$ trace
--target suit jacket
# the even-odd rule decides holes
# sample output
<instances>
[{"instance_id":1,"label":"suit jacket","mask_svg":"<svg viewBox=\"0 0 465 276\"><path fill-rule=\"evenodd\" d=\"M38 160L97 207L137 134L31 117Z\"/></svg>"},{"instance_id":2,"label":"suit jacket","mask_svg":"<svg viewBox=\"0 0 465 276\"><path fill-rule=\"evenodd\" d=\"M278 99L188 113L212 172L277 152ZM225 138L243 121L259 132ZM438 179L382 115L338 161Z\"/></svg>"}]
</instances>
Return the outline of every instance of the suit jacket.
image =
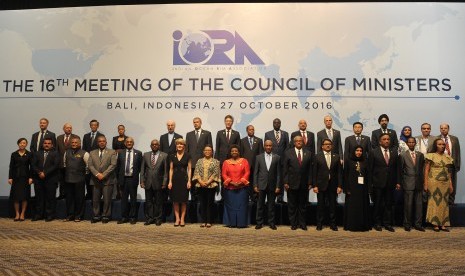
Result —
<instances>
[{"instance_id":1,"label":"suit jacket","mask_svg":"<svg viewBox=\"0 0 465 276\"><path fill-rule=\"evenodd\" d=\"M315 137L314 133L307 130L306 132L307 142L303 147L314 154L316 153L315 148ZM299 130L294 132L291 135L290 144L290 148L295 146L293 140L295 136L301 136L301 131Z\"/></svg>"},{"instance_id":2,"label":"suit jacket","mask_svg":"<svg viewBox=\"0 0 465 276\"><path fill-rule=\"evenodd\" d=\"M313 154L307 150L302 148L302 165L300 165L294 147L286 151L284 155L283 168L283 180L284 184L288 184L290 189L294 190L303 189L308 189L308 187L312 185L312 174Z\"/></svg>"},{"instance_id":3,"label":"suit jacket","mask_svg":"<svg viewBox=\"0 0 465 276\"><path fill-rule=\"evenodd\" d=\"M330 192L336 192L338 187L342 188L342 167L339 155L332 152L331 157L330 168L328 168L325 155L325 152L321 151L315 157L313 168L313 186L318 187L319 191L325 191L329 189Z\"/></svg>"},{"instance_id":4,"label":"suit jacket","mask_svg":"<svg viewBox=\"0 0 465 276\"><path fill-rule=\"evenodd\" d=\"M411 155L410 151L405 151L399 155L399 181L403 189L408 191L417 190L422 190L424 181L424 156L420 151L415 151L416 158L415 159L415 166L414 164Z\"/></svg>"},{"instance_id":5,"label":"suit jacket","mask_svg":"<svg viewBox=\"0 0 465 276\"><path fill-rule=\"evenodd\" d=\"M264 152L263 143L262 139L259 138L255 136L251 139L253 139L253 144L252 148L250 147L249 136L247 136L241 139L240 147L240 150L241 156L247 160L249 164L251 172L255 172L253 170L255 164L256 156Z\"/></svg>"},{"instance_id":6,"label":"suit jacket","mask_svg":"<svg viewBox=\"0 0 465 276\"><path fill-rule=\"evenodd\" d=\"M68 139L68 145L65 145L64 141L65 137L65 134L62 134L58 136L56 140L56 146L57 150L60 154L61 157L63 157L66 151L67 150L71 148L71 139L76 138L80 138L79 136L71 133Z\"/></svg>"},{"instance_id":7,"label":"suit jacket","mask_svg":"<svg viewBox=\"0 0 465 276\"><path fill-rule=\"evenodd\" d=\"M118 141L119 136L114 136L112 139L112 148L113 150L117 150L117 151L119 150L126 149L125 144L124 146L124 142L125 140L121 141L123 142ZM129 136L124 135L124 139L125 139Z\"/></svg>"},{"instance_id":8,"label":"suit jacket","mask_svg":"<svg viewBox=\"0 0 465 276\"><path fill-rule=\"evenodd\" d=\"M94 140L92 144L91 133L92 132L87 133L83 136L82 149L90 153L92 151L99 148L98 147L97 138L102 135L104 134L98 131L97 130Z\"/></svg>"},{"instance_id":9,"label":"suit jacket","mask_svg":"<svg viewBox=\"0 0 465 276\"><path fill-rule=\"evenodd\" d=\"M398 156L397 149L389 149L389 161L388 166L386 163L382 152L380 146L370 152L368 159L368 172L367 183L370 190L372 188L370 187L383 188L387 187L393 189L399 183L398 178L398 167L397 169Z\"/></svg>"},{"instance_id":10,"label":"suit jacket","mask_svg":"<svg viewBox=\"0 0 465 276\"><path fill-rule=\"evenodd\" d=\"M222 163L224 160L228 159L230 152L230 145L236 144L236 145L240 146L241 141L240 140L240 133L237 131L231 129L229 144L226 138L226 130L224 129L219 131L218 130L216 137L216 150L215 148L214 158L218 160Z\"/></svg>"},{"instance_id":11,"label":"suit jacket","mask_svg":"<svg viewBox=\"0 0 465 276\"><path fill-rule=\"evenodd\" d=\"M397 152L399 144L397 136L396 131L392 129L387 129L389 135L391 139L390 149L395 149L396 151ZM373 130L372 133L371 141L372 145L372 149L378 148L379 146L379 138L382 133L382 131L379 127L379 129Z\"/></svg>"},{"instance_id":12,"label":"suit jacket","mask_svg":"<svg viewBox=\"0 0 465 276\"><path fill-rule=\"evenodd\" d=\"M345 141L344 150L344 158L345 160L350 158L356 147L358 146L355 135L351 135L351 136L346 137ZM368 157L369 153L372 149L372 147L371 142L369 137L365 135L360 135L360 147L361 145L364 151L365 157Z\"/></svg>"},{"instance_id":13,"label":"suit jacket","mask_svg":"<svg viewBox=\"0 0 465 276\"><path fill-rule=\"evenodd\" d=\"M333 141L332 151L333 153L338 154L341 159L343 158L343 151L340 131L332 128L333 136L332 143ZM321 147L324 139L329 139L326 129L323 129L317 133L317 153L321 152L322 151Z\"/></svg>"},{"instance_id":14,"label":"suit jacket","mask_svg":"<svg viewBox=\"0 0 465 276\"><path fill-rule=\"evenodd\" d=\"M460 147L459 140L456 136L450 135L448 135L450 139L450 141L449 141L452 145L451 153L450 156L452 157L454 166L457 173L460 169L461 161ZM437 138L441 138L441 135L437 137Z\"/></svg>"},{"instance_id":15,"label":"suit jacket","mask_svg":"<svg viewBox=\"0 0 465 276\"><path fill-rule=\"evenodd\" d=\"M49 152L44 164L44 150L39 150L41 151L36 151L33 155L32 169L34 173L34 177L39 180L39 173L44 171L45 177L43 180L49 183L57 183L59 180L59 163L61 159L57 151L49 151Z\"/></svg>"},{"instance_id":16,"label":"suit jacket","mask_svg":"<svg viewBox=\"0 0 465 276\"><path fill-rule=\"evenodd\" d=\"M256 157L256 160L254 166L254 176L253 183L254 187L258 187L259 190L266 190L269 185L271 189L281 188L282 183L281 178L281 165L280 156L276 154L272 154L270 168L268 169L266 165L265 157L266 153L262 153Z\"/></svg>"},{"instance_id":17,"label":"suit jacket","mask_svg":"<svg viewBox=\"0 0 465 276\"><path fill-rule=\"evenodd\" d=\"M169 155L175 153L176 153L176 145L175 140L181 138L183 138L183 136L174 132L173 141L172 139L171 144L169 144L168 135L168 133L166 133L160 136L160 151L161 151L168 154Z\"/></svg>"},{"instance_id":18,"label":"suit jacket","mask_svg":"<svg viewBox=\"0 0 465 276\"><path fill-rule=\"evenodd\" d=\"M280 131L281 134L279 144L277 142L275 134L275 130L272 130L265 133L265 136L263 141L270 140L271 140L273 144L272 153L278 154L281 158L283 158L287 149L289 148L289 137L288 132L281 130Z\"/></svg>"},{"instance_id":19,"label":"suit jacket","mask_svg":"<svg viewBox=\"0 0 465 276\"><path fill-rule=\"evenodd\" d=\"M210 131L204 130L202 129L200 133L199 134L199 140L197 141L195 133L195 130L187 133L186 136L186 144L187 148L186 149L192 159L192 167L195 168L195 166L198 160L199 159L203 157L203 150L206 145L211 145L213 148L212 136Z\"/></svg>"},{"instance_id":20,"label":"suit jacket","mask_svg":"<svg viewBox=\"0 0 465 276\"><path fill-rule=\"evenodd\" d=\"M422 139L422 135L420 135L415 137L417 146L421 153L422 152L424 154L429 153L432 148L434 141L436 138L437 137L433 136L430 135L427 140L427 145L424 144Z\"/></svg>"},{"instance_id":21,"label":"suit jacket","mask_svg":"<svg viewBox=\"0 0 465 276\"><path fill-rule=\"evenodd\" d=\"M151 157L152 151L146 152L143 156L140 175L141 175L141 183L143 183L145 187L143 188L148 189L152 188L156 190L159 190L167 186L168 179L169 167L168 154L163 152L159 151L159 156L154 166L152 166L151 161Z\"/></svg>"},{"instance_id":22,"label":"suit jacket","mask_svg":"<svg viewBox=\"0 0 465 276\"><path fill-rule=\"evenodd\" d=\"M133 165L132 181L135 186L139 185L139 175L141 170L141 166L143 157L142 156L142 152L138 150L133 148L131 151L132 156L131 157ZM127 150L122 150L118 153L117 160L117 167L116 171L118 175L118 182L120 186L123 186L124 182L126 165L127 159Z\"/></svg>"},{"instance_id":23,"label":"suit jacket","mask_svg":"<svg viewBox=\"0 0 465 276\"><path fill-rule=\"evenodd\" d=\"M32 153L37 152L37 146L38 140L40 133L40 131L33 134L30 143L30 150ZM56 136L53 132L46 130L44 134L44 138L51 138L53 143L54 148L51 150L54 150L56 146ZM43 145L39 145L39 150L43 150Z\"/></svg>"},{"instance_id":24,"label":"suit jacket","mask_svg":"<svg viewBox=\"0 0 465 276\"><path fill-rule=\"evenodd\" d=\"M111 149L105 148L102 158L100 160L99 153L99 149L94 150L89 153L88 165L91 175L90 185L95 185L99 183L102 185L114 185L116 182L116 174L115 170L117 165L117 152ZM98 173L102 173L104 177L100 182L96 176Z\"/></svg>"}]
</instances>

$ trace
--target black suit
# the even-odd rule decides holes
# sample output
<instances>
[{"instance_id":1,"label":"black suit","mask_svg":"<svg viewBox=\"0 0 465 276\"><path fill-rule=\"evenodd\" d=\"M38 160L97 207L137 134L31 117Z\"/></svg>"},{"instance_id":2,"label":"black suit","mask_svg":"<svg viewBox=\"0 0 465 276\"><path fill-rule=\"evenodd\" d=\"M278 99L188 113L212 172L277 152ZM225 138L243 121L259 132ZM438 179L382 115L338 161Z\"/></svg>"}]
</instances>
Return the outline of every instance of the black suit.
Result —
<instances>
[{"instance_id":1,"label":"black suit","mask_svg":"<svg viewBox=\"0 0 465 276\"><path fill-rule=\"evenodd\" d=\"M332 136L333 136L331 140L333 145L332 148L332 152L336 154L338 154L342 161L343 155L343 151L340 131L335 129L332 129ZM326 128L317 133L317 151L318 153L322 151L321 147L324 139L329 139Z\"/></svg>"},{"instance_id":2,"label":"black suit","mask_svg":"<svg viewBox=\"0 0 465 276\"><path fill-rule=\"evenodd\" d=\"M252 199L253 195L253 190L254 172L254 168L255 162L257 155L258 155L264 152L263 143L262 139L261 139L257 137L256 136L252 137L252 148L250 143L249 136L247 136L241 139L240 148L241 157L245 158L248 162L250 167L250 173L251 173L249 177L250 181L249 186L249 194Z\"/></svg>"},{"instance_id":3,"label":"black suit","mask_svg":"<svg viewBox=\"0 0 465 276\"><path fill-rule=\"evenodd\" d=\"M267 154L263 153L256 157L254 168L253 186L259 188L259 195L257 205L257 210L256 217L257 225L263 224L264 220L263 216L265 203L265 199L267 200L268 218L268 225L275 225L275 202L276 196L275 191L277 188L281 188L281 166L280 157L276 154L272 154L270 166L268 170L265 158Z\"/></svg>"},{"instance_id":4,"label":"black suit","mask_svg":"<svg viewBox=\"0 0 465 276\"><path fill-rule=\"evenodd\" d=\"M127 162L128 150L122 150L118 153L117 164L117 169L118 185L120 185L122 194L121 195L121 214L122 219L136 219L137 217L136 206L137 208L137 190L139 183L139 175L141 170L142 158L142 152L133 148L131 151L132 169L132 174L126 175L126 170L130 170L127 167ZM128 197L130 197L130 208L128 208Z\"/></svg>"},{"instance_id":5,"label":"black suit","mask_svg":"<svg viewBox=\"0 0 465 276\"><path fill-rule=\"evenodd\" d=\"M174 132L173 134L173 138L170 144L168 133L166 133L160 136L160 151L161 151L168 154L169 155L176 153L176 145L175 140L181 138L183 138L183 136Z\"/></svg>"},{"instance_id":6,"label":"black suit","mask_svg":"<svg viewBox=\"0 0 465 276\"><path fill-rule=\"evenodd\" d=\"M92 132L91 132L84 134L82 144L82 149L89 153L89 155L92 150L98 149L98 145L97 140L98 137L104 135L104 134L96 130L93 141L91 136ZM92 201L93 195L93 188L90 184L91 176L91 174L87 174L86 177L85 183L86 187L86 199L91 199Z\"/></svg>"},{"instance_id":7,"label":"black suit","mask_svg":"<svg viewBox=\"0 0 465 276\"><path fill-rule=\"evenodd\" d=\"M301 164L299 163L297 155L294 148L285 151L283 165L283 183L289 185L289 189L287 190L288 208L289 219L292 227L293 226L297 227L299 224L302 228L306 226L306 220L305 211L308 200L309 187L311 186L312 176L312 172L313 154L303 148L301 156L302 160Z\"/></svg>"},{"instance_id":8,"label":"black suit","mask_svg":"<svg viewBox=\"0 0 465 276\"><path fill-rule=\"evenodd\" d=\"M354 151L356 147L360 145L363 149L363 152L366 158L369 154L372 148L371 141L369 137L365 135L360 135L360 144L357 143L357 138L354 134L350 136L346 137L345 141L344 150L344 159L346 160L350 158Z\"/></svg>"},{"instance_id":9,"label":"black suit","mask_svg":"<svg viewBox=\"0 0 465 276\"><path fill-rule=\"evenodd\" d=\"M279 143L277 143L276 136L276 130L272 130L265 133L264 141L269 140L273 142L272 152L279 155L282 159L283 158L286 151L289 147L289 137L288 132L281 130L280 131L280 138ZM283 161L283 159L280 160Z\"/></svg>"},{"instance_id":10,"label":"black suit","mask_svg":"<svg viewBox=\"0 0 465 276\"><path fill-rule=\"evenodd\" d=\"M313 185L318 188L317 201L318 199L317 208L317 222L318 226L322 226L325 215L325 206L327 201L329 204L329 221L331 226L336 226L336 219L337 189L342 187L342 167L339 155L334 153L330 153L331 155L330 167L328 168L325 154L327 153L321 150L315 157L313 169Z\"/></svg>"},{"instance_id":11,"label":"black suit","mask_svg":"<svg viewBox=\"0 0 465 276\"><path fill-rule=\"evenodd\" d=\"M59 163L61 159L57 151L49 151L44 163L44 150L39 151L34 153L32 167L34 174L34 188L37 199L36 214L34 215L38 218L44 217L44 211L47 218L53 219L55 217L56 207L56 194L57 184L59 180ZM42 171L45 175L45 179L40 179L39 174Z\"/></svg>"},{"instance_id":12,"label":"black suit","mask_svg":"<svg viewBox=\"0 0 465 276\"><path fill-rule=\"evenodd\" d=\"M314 133L307 130L306 132L307 142L303 147L314 154L316 153L315 148L315 137ZM294 143L293 141L294 137L298 136L302 136L302 134L300 130L298 131L296 131L291 134L290 145L292 147L294 147Z\"/></svg>"},{"instance_id":13,"label":"black suit","mask_svg":"<svg viewBox=\"0 0 465 276\"><path fill-rule=\"evenodd\" d=\"M372 189L374 205L374 221L375 225L380 226L384 223L384 226L392 226L393 193L398 182L398 158L397 149L389 149L389 162L386 164L382 148L378 147L370 152L368 159L368 176L367 183L370 190Z\"/></svg>"},{"instance_id":14,"label":"black suit","mask_svg":"<svg viewBox=\"0 0 465 276\"><path fill-rule=\"evenodd\" d=\"M387 131L390 137L391 142L390 145L390 149L394 149L397 153L399 145L399 144L397 135L395 130L391 129L387 129ZM371 144L372 142L372 149L378 148L379 146L379 138L382 133L382 131L381 129L377 129L372 131Z\"/></svg>"},{"instance_id":15,"label":"black suit","mask_svg":"<svg viewBox=\"0 0 465 276\"><path fill-rule=\"evenodd\" d=\"M224 129L219 131L218 130L216 137L216 145L215 149L214 158L220 161L220 166L222 169L222 165L225 160L229 158L230 154L230 146L234 144L238 145L239 147L241 142L240 139L240 133L234 130L230 129L230 137L228 142L226 135L226 130Z\"/></svg>"},{"instance_id":16,"label":"black suit","mask_svg":"<svg viewBox=\"0 0 465 276\"><path fill-rule=\"evenodd\" d=\"M38 151L38 146L39 146L39 150L43 150L43 139L47 138L51 138L52 140L53 146L55 149L56 145L56 136L53 132L46 130L42 139L38 142L39 136L41 133L41 131L37 132L33 134L30 143L30 151L33 153Z\"/></svg>"}]
</instances>

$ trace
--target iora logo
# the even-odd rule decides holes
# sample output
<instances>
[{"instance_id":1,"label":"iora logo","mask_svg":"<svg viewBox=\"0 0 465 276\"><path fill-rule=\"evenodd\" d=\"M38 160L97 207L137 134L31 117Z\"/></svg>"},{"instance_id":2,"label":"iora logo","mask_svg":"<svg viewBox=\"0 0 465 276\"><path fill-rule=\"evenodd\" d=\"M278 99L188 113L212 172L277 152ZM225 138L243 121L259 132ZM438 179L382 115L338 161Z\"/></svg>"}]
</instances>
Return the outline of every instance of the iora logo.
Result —
<instances>
[{"instance_id":1,"label":"iora logo","mask_svg":"<svg viewBox=\"0 0 465 276\"><path fill-rule=\"evenodd\" d=\"M177 30L173 32L173 65L244 65L246 58L251 65L265 65L262 60L252 49L237 32L232 33L224 30L206 30L184 35L181 31Z\"/></svg>"}]
</instances>

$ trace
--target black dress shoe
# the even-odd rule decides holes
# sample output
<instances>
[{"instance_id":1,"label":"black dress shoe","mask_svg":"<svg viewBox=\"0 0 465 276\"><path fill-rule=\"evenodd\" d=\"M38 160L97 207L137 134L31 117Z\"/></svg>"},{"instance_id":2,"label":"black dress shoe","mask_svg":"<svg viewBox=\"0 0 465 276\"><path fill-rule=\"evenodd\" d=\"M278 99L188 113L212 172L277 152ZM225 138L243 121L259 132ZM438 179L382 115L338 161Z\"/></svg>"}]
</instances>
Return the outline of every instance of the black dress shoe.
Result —
<instances>
[{"instance_id":1,"label":"black dress shoe","mask_svg":"<svg viewBox=\"0 0 465 276\"><path fill-rule=\"evenodd\" d=\"M415 226L414 229L418 231L425 232L425 229L421 226Z\"/></svg>"},{"instance_id":2,"label":"black dress shoe","mask_svg":"<svg viewBox=\"0 0 465 276\"><path fill-rule=\"evenodd\" d=\"M131 219L130 221L130 225L131 224L133 225L137 223L137 220L135 219Z\"/></svg>"},{"instance_id":3,"label":"black dress shoe","mask_svg":"<svg viewBox=\"0 0 465 276\"><path fill-rule=\"evenodd\" d=\"M297 228L297 226L293 225L292 227L291 225L291 230L296 230Z\"/></svg>"},{"instance_id":4,"label":"black dress shoe","mask_svg":"<svg viewBox=\"0 0 465 276\"><path fill-rule=\"evenodd\" d=\"M316 229L317 231L321 231L323 229L322 225L317 225Z\"/></svg>"},{"instance_id":5,"label":"black dress shoe","mask_svg":"<svg viewBox=\"0 0 465 276\"><path fill-rule=\"evenodd\" d=\"M256 228L258 230L263 228L263 225L262 224L258 224L255 226L255 230Z\"/></svg>"},{"instance_id":6,"label":"black dress shoe","mask_svg":"<svg viewBox=\"0 0 465 276\"><path fill-rule=\"evenodd\" d=\"M54 220L54 218L52 217L47 217L45 220L45 222L50 222Z\"/></svg>"},{"instance_id":7,"label":"black dress shoe","mask_svg":"<svg viewBox=\"0 0 465 276\"><path fill-rule=\"evenodd\" d=\"M147 221L143 224L146 226L151 224L151 222L149 221Z\"/></svg>"},{"instance_id":8,"label":"black dress shoe","mask_svg":"<svg viewBox=\"0 0 465 276\"><path fill-rule=\"evenodd\" d=\"M163 221L159 220L155 222L156 226L159 226L163 223L161 222Z\"/></svg>"},{"instance_id":9,"label":"black dress shoe","mask_svg":"<svg viewBox=\"0 0 465 276\"><path fill-rule=\"evenodd\" d=\"M385 229L390 232L395 232L394 228L391 226L385 226Z\"/></svg>"},{"instance_id":10,"label":"black dress shoe","mask_svg":"<svg viewBox=\"0 0 465 276\"><path fill-rule=\"evenodd\" d=\"M130 221L128 219L124 218L120 220L116 223L118 224L122 224L127 223Z\"/></svg>"},{"instance_id":11,"label":"black dress shoe","mask_svg":"<svg viewBox=\"0 0 465 276\"><path fill-rule=\"evenodd\" d=\"M379 225L375 225L373 228L377 231L382 231L382 227Z\"/></svg>"},{"instance_id":12,"label":"black dress shoe","mask_svg":"<svg viewBox=\"0 0 465 276\"><path fill-rule=\"evenodd\" d=\"M330 229L334 231L338 231L338 227L335 225L331 226L330 225Z\"/></svg>"},{"instance_id":13,"label":"black dress shoe","mask_svg":"<svg viewBox=\"0 0 465 276\"><path fill-rule=\"evenodd\" d=\"M103 217L105 218L102 218L102 223L105 224L109 222L111 220L107 217Z\"/></svg>"},{"instance_id":14,"label":"black dress shoe","mask_svg":"<svg viewBox=\"0 0 465 276\"><path fill-rule=\"evenodd\" d=\"M277 229L276 225L273 224L269 226L272 230L277 230Z\"/></svg>"},{"instance_id":15,"label":"black dress shoe","mask_svg":"<svg viewBox=\"0 0 465 276\"><path fill-rule=\"evenodd\" d=\"M36 221L44 219L40 216L35 216L30 220L32 221Z\"/></svg>"},{"instance_id":16,"label":"black dress shoe","mask_svg":"<svg viewBox=\"0 0 465 276\"><path fill-rule=\"evenodd\" d=\"M404 229L405 231L410 232L411 231L411 227L405 226Z\"/></svg>"},{"instance_id":17,"label":"black dress shoe","mask_svg":"<svg viewBox=\"0 0 465 276\"><path fill-rule=\"evenodd\" d=\"M301 229L305 231L309 230L308 229L307 226L303 225L304 226L300 226Z\"/></svg>"}]
</instances>

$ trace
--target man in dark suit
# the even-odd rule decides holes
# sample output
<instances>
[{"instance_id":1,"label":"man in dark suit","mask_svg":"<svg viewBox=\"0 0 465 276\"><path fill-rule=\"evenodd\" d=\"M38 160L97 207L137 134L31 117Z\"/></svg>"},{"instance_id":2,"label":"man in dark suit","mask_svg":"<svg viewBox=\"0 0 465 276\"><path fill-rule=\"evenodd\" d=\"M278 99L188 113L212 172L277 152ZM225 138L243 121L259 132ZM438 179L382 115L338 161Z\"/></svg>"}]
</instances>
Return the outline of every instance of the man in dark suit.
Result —
<instances>
[{"instance_id":1,"label":"man in dark suit","mask_svg":"<svg viewBox=\"0 0 465 276\"><path fill-rule=\"evenodd\" d=\"M56 144L56 138L55 133L52 132L48 130L48 128L49 122L47 118L40 118L39 123L40 131L37 132L32 135L30 146L30 151L33 153L43 149L43 142L45 138L51 138L53 146L57 145ZM50 149L54 151L54 148Z\"/></svg>"},{"instance_id":2,"label":"man in dark suit","mask_svg":"<svg viewBox=\"0 0 465 276\"><path fill-rule=\"evenodd\" d=\"M256 157L254 168L254 175L253 186L254 190L258 195L256 218L257 223L255 229L261 229L264 223L265 199L267 200L267 211L269 227L273 230L277 230L275 222L275 203L276 195L281 193L281 167L280 156L272 153L273 142L268 139L265 143L265 153L262 153Z\"/></svg>"},{"instance_id":3,"label":"man in dark suit","mask_svg":"<svg viewBox=\"0 0 465 276\"><path fill-rule=\"evenodd\" d=\"M141 187L145 189L146 205L145 211L146 221L143 225L149 225L154 223L158 226L162 225L163 204L163 191L167 186L169 167L168 155L158 149L160 145L158 140L155 139L151 141L151 147L152 151L144 153L141 169Z\"/></svg>"},{"instance_id":4,"label":"man in dark suit","mask_svg":"<svg viewBox=\"0 0 465 276\"><path fill-rule=\"evenodd\" d=\"M398 156L397 149L390 148L390 134L384 132L379 139L379 147L371 151L368 160L368 173L367 183L370 191L372 191L374 204L374 229L378 231L382 231L382 225L384 224L385 229L391 232L395 231L392 225L392 217L393 195L394 189L400 190L400 185L398 179L398 170L397 166L398 162Z\"/></svg>"},{"instance_id":5,"label":"man in dark suit","mask_svg":"<svg viewBox=\"0 0 465 276\"><path fill-rule=\"evenodd\" d=\"M193 119L194 130L186 134L186 149L191 157L192 163L192 170L191 175L194 175L195 166L198 160L203 157L203 150L207 144L208 145L213 146L211 132L201 128L202 124L202 121L198 116ZM197 197L195 185L190 188L191 199L195 205L197 201ZM197 214L191 214L195 216Z\"/></svg>"},{"instance_id":6,"label":"man in dark suit","mask_svg":"<svg viewBox=\"0 0 465 276\"><path fill-rule=\"evenodd\" d=\"M183 136L177 133L175 133L175 122L172 120L168 120L166 124L168 132L160 136L160 141L159 139L160 145L160 150L163 152L167 153L168 155L176 153L176 149L175 140L180 139L178 138L183 138Z\"/></svg>"},{"instance_id":7,"label":"man in dark suit","mask_svg":"<svg viewBox=\"0 0 465 276\"><path fill-rule=\"evenodd\" d=\"M291 136L291 141L293 141L294 137L297 136L301 136L303 139L304 146L303 147L314 154L316 153L315 148L315 137L314 133L307 130L307 123L305 120L301 119L298 123L299 130L292 133ZM290 143L292 147L294 146L293 142Z\"/></svg>"},{"instance_id":8,"label":"man in dark suit","mask_svg":"<svg viewBox=\"0 0 465 276\"><path fill-rule=\"evenodd\" d=\"M65 185L64 176L65 172L63 160L64 155L66 151L67 150L71 148L71 139L75 138L79 138L79 142L80 141L80 137L74 134L72 134L72 125L68 123L65 123L63 127L64 134L59 135L56 140L56 148L59 153L60 159L60 166L59 164L60 169L59 190L59 195L58 200L63 199L65 196Z\"/></svg>"},{"instance_id":9,"label":"man in dark suit","mask_svg":"<svg viewBox=\"0 0 465 276\"><path fill-rule=\"evenodd\" d=\"M34 183L34 188L37 199L36 212L33 221L39 220L43 218L45 213L45 221L49 222L55 219L56 207L56 191L59 178L59 163L61 159L57 151L52 151L53 145L51 136L43 139L43 145L42 149L34 153L32 168L35 176Z\"/></svg>"},{"instance_id":10,"label":"man in dark suit","mask_svg":"<svg viewBox=\"0 0 465 276\"><path fill-rule=\"evenodd\" d=\"M455 199L457 187L457 174L460 170L461 160L460 146L459 139L455 136L449 134L449 125L445 123L440 125L440 131L441 135L437 138L441 138L445 142L446 148L445 153L451 156L453 160L453 167L449 168L449 172L451 173L452 178L453 192L449 196L449 205L455 205Z\"/></svg>"},{"instance_id":11,"label":"man in dark suit","mask_svg":"<svg viewBox=\"0 0 465 276\"><path fill-rule=\"evenodd\" d=\"M391 129L388 128L389 121L389 117L385 114L381 114L378 119L378 123L380 124L380 129L373 130L372 132L371 141L372 145L372 149L379 147L380 143L380 135L385 133L390 135L390 149L394 149L397 152L399 144L397 135L395 130Z\"/></svg>"},{"instance_id":12,"label":"man in dark suit","mask_svg":"<svg viewBox=\"0 0 465 276\"><path fill-rule=\"evenodd\" d=\"M306 207L308 200L309 189L311 189L312 183L312 168L313 158L312 153L303 148L303 140L301 136L296 136L293 141L295 147L287 150L284 155L283 168L284 187L287 192L289 221L291 225L291 230L296 230L299 226L303 230L307 231L306 220Z\"/></svg>"},{"instance_id":13,"label":"man in dark suit","mask_svg":"<svg viewBox=\"0 0 465 276\"><path fill-rule=\"evenodd\" d=\"M264 141L268 140L272 141L273 145L272 149L274 154L280 155L282 163L284 160L285 151L289 148L289 137L288 132L281 130L281 121L278 117L273 120L273 130L266 132L264 137ZM280 203L284 203L283 198L283 193L281 193L281 194L277 196L277 201Z\"/></svg>"},{"instance_id":14,"label":"man in dark suit","mask_svg":"<svg viewBox=\"0 0 465 276\"><path fill-rule=\"evenodd\" d=\"M249 124L246 128L247 136L241 139L240 150L241 156L247 160L249 164L250 168L251 175L249 177L250 181L249 186L249 196L252 201L256 201L256 198L254 196L253 186L254 174L254 168L256 156L264 152L262 139L259 138L254 135L254 126Z\"/></svg>"},{"instance_id":15,"label":"man in dark suit","mask_svg":"<svg viewBox=\"0 0 465 276\"><path fill-rule=\"evenodd\" d=\"M424 155L426 155L432 148L434 141L437 137L430 135L431 131L431 124L427 123L423 123L421 126L421 135L415 137L418 150Z\"/></svg>"},{"instance_id":16,"label":"man in dark suit","mask_svg":"<svg viewBox=\"0 0 465 276\"><path fill-rule=\"evenodd\" d=\"M405 231L410 231L412 227L412 209L415 209L414 229L424 232L426 230L422 227L423 207L422 195L423 190L424 174L423 175L424 163L424 156L420 151L415 151L416 139L413 137L408 137L407 144L409 150L401 153L399 157L399 179L404 195L404 219L403 224Z\"/></svg>"},{"instance_id":17,"label":"man in dark suit","mask_svg":"<svg viewBox=\"0 0 465 276\"><path fill-rule=\"evenodd\" d=\"M98 149L91 151L88 162L91 178L90 184L93 186L93 198L92 202L93 208L93 218L91 219L91 223L95 223L101 220L104 223L109 223L111 216L111 208L112 202L113 186L117 183L115 170L117 163L117 152L106 147L107 143L106 136L100 135L97 139ZM100 208L100 200L103 194L104 207L102 212Z\"/></svg>"},{"instance_id":18,"label":"man in dark suit","mask_svg":"<svg viewBox=\"0 0 465 276\"><path fill-rule=\"evenodd\" d=\"M120 224L129 222L132 224L136 224L137 220L137 189L139 185L139 174L141 169L142 159L142 152L134 148L134 139L131 137L127 137L124 143L127 150L121 150L118 155L117 162L118 185L120 185L122 193L121 198L121 220L117 222ZM128 202L128 198L130 198L130 206Z\"/></svg>"},{"instance_id":19,"label":"man in dark suit","mask_svg":"<svg viewBox=\"0 0 465 276\"><path fill-rule=\"evenodd\" d=\"M102 135L104 135L104 134L98 131L99 126L99 122L94 119L89 122L89 127L90 125L91 132L84 134L83 138L82 149L89 153L94 150L99 148L98 147L97 138ZM91 176L89 173L86 177L86 194L85 199L88 200L92 200L93 198L92 194L93 190L92 186L90 184Z\"/></svg>"},{"instance_id":20,"label":"man in dark suit","mask_svg":"<svg viewBox=\"0 0 465 276\"><path fill-rule=\"evenodd\" d=\"M369 137L365 135L362 135L363 128L363 124L360 122L355 122L353 125L353 129L354 135L353 135L346 137L345 141L344 150L344 159L346 159L350 158L350 154L352 154L357 146L361 146L365 155L365 157L368 157L370 150L371 152L372 147L371 142Z\"/></svg>"},{"instance_id":21,"label":"man in dark suit","mask_svg":"<svg viewBox=\"0 0 465 276\"><path fill-rule=\"evenodd\" d=\"M323 227L323 223L326 211L326 202L328 202L329 208L329 220L330 228L334 231L339 231L336 222L336 215L337 197L342 191L342 166L339 155L332 152L332 141L329 139L323 139L321 147L322 149L315 157L313 168L313 192L317 194L317 230L321 231Z\"/></svg>"},{"instance_id":22,"label":"man in dark suit","mask_svg":"<svg viewBox=\"0 0 465 276\"><path fill-rule=\"evenodd\" d=\"M330 139L332 142L332 152L336 154L340 157L340 162L343 163L343 151L340 131L332 128L333 121L331 116L327 114L324 118L324 120L325 128L317 133L317 152L321 152L322 150L322 143L324 139Z\"/></svg>"}]
</instances>

